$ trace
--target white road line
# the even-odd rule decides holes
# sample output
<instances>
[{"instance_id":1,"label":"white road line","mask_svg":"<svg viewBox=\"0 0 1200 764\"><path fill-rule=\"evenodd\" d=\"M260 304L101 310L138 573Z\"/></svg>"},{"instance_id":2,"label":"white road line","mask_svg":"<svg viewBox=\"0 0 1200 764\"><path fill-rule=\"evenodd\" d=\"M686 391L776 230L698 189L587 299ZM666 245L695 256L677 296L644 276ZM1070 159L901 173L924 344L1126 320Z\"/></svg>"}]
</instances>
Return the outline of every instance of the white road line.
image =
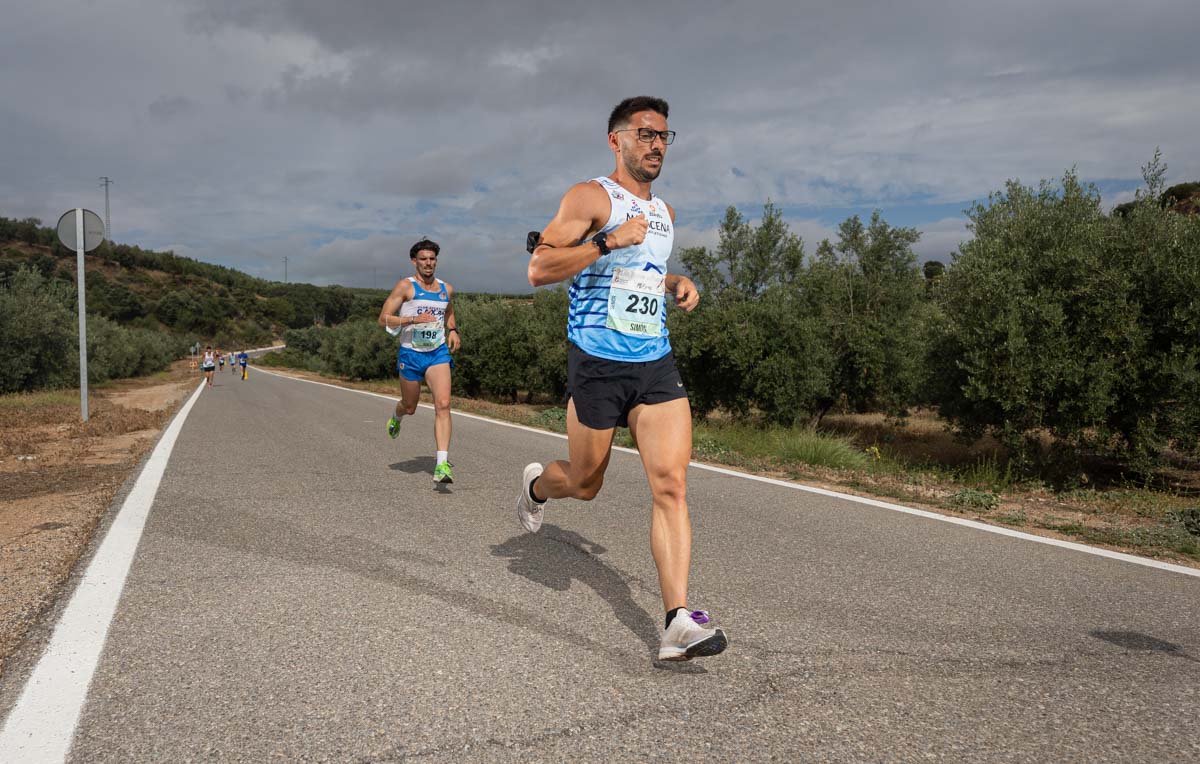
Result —
<instances>
[{"instance_id":1,"label":"white road line","mask_svg":"<svg viewBox=\"0 0 1200 764\"><path fill-rule=\"evenodd\" d=\"M1073 542L1036 535L966 519L947 516L932 512L787 481L760 476L692 461L689 465L694 468L791 489L845 500L865 505L975 529L982 531L1061 548L1200 578L1200 570ZM489 417L454 411L454 415L488 422L503 426L563 439L566 435L494 419ZM270 372L264 372L279 377L377 397L394 402L396 397ZM614 450L636 454L636 449L614 446ZM433 409L430 404L419 404L423 407Z\"/></svg>"},{"instance_id":2,"label":"white road line","mask_svg":"<svg viewBox=\"0 0 1200 764\"><path fill-rule=\"evenodd\" d=\"M203 380L167 427L118 513L55 628L48 647L36 665L0 733L0 762L39 764L65 761L89 687L101 653L148 515L178 435L190 411L204 388Z\"/></svg>"}]
</instances>

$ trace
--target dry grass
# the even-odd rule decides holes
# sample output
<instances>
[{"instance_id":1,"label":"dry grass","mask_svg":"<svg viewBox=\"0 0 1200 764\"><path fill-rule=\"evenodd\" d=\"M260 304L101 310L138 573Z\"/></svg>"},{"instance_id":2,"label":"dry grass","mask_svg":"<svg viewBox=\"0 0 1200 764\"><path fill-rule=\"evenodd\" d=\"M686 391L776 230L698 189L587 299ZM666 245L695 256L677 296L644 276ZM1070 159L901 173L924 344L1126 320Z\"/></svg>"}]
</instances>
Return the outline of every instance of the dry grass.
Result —
<instances>
[{"instance_id":1,"label":"dry grass","mask_svg":"<svg viewBox=\"0 0 1200 764\"><path fill-rule=\"evenodd\" d=\"M954 435L936 413L928 410L918 410L902 421L882 414L830 414L822 420L821 429L844 435L863 448L874 446L911 465L937 465L949 468L956 468L986 459L1003 460L1005 450L994 438L986 437L976 442L966 442Z\"/></svg>"}]
</instances>

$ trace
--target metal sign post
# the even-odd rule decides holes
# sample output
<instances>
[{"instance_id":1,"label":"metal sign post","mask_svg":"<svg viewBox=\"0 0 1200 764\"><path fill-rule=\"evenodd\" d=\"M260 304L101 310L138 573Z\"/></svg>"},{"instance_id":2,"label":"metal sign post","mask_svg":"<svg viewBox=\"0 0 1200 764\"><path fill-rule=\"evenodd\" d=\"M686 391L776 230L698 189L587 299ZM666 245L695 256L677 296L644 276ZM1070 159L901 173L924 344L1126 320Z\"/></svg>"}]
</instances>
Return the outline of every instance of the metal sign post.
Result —
<instances>
[{"instance_id":1,"label":"metal sign post","mask_svg":"<svg viewBox=\"0 0 1200 764\"><path fill-rule=\"evenodd\" d=\"M93 211L77 208L63 214L58 221L57 230L59 239L64 247L75 250L77 255L77 279L79 336L81 413L82 421L87 422L89 417L87 394L87 369L85 271L85 253L96 248L104 241L105 233L104 224Z\"/></svg>"},{"instance_id":2,"label":"metal sign post","mask_svg":"<svg viewBox=\"0 0 1200 764\"><path fill-rule=\"evenodd\" d=\"M75 221L77 250L77 280L80 372L81 414L82 421L86 422L89 418L87 390L87 371L88 373L86 334L86 298L84 232L83 210L78 207L75 211Z\"/></svg>"}]
</instances>

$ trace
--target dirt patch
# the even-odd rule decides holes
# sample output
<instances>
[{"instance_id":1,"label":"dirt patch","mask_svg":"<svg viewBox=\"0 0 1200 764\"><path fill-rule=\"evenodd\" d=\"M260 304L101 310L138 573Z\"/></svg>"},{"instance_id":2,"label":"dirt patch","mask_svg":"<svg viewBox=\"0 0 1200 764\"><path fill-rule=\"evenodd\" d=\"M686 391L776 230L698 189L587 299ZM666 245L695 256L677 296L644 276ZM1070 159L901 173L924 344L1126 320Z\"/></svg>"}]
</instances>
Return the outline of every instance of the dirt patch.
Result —
<instances>
[{"instance_id":1,"label":"dirt patch","mask_svg":"<svg viewBox=\"0 0 1200 764\"><path fill-rule=\"evenodd\" d=\"M148 379L118 381L93 391L89 398L89 422L79 422L78 390L0 396L0 675L4 670L6 660L19 645L30 627L54 602L114 496L155 440L183 399L193 391L198 379L180 362L169 371Z\"/></svg>"},{"instance_id":2,"label":"dirt patch","mask_svg":"<svg viewBox=\"0 0 1200 764\"><path fill-rule=\"evenodd\" d=\"M984 458L1001 458L1004 448L993 438L988 435L975 442L967 442L956 437L932 411L918 409L902 421L891 419L882 414L831 414L822 419L822 429L843 435L864 448L872 446L891 449L903 454L910 462L936 464L952 467L968 464Z\"/></svg>"},{"instance_id":3,"label":"dirt patch","mask_svg":"<svg viewBox=\"0 0 1200 764\"><path fill-rule=\"evenodd\" d=\"M158 412L173 409L181 399L181 389L178 382L169 382L142 388L119 389L114 391L107 397L110 401L119 406L129 409L136 409L148 412ZM184 389L182 395L186 395L191 389Z\"/></svg>"}]
</instances>

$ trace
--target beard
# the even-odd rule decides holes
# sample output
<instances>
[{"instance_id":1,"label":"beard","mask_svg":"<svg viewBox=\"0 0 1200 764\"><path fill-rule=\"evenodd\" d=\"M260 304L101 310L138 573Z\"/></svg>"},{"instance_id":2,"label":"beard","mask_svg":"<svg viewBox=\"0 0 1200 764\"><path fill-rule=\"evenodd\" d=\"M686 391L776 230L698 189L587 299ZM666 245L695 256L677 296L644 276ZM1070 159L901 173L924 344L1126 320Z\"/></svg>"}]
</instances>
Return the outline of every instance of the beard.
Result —
<instances>
[{"instance_id":1,"label":"beard","mask_svg":"<svg viewBox=\"0 0 1200 764\"><path fill-rule=\"evenodd\" d=\"M642 165L640 160L633 160L626 158L625 163L626 169L632 178L638 182L643 183L649 183L656 179L661 172L663 164L660 157L660 161L657 168L648 168Z\"/></svg>"}]
</instances>

